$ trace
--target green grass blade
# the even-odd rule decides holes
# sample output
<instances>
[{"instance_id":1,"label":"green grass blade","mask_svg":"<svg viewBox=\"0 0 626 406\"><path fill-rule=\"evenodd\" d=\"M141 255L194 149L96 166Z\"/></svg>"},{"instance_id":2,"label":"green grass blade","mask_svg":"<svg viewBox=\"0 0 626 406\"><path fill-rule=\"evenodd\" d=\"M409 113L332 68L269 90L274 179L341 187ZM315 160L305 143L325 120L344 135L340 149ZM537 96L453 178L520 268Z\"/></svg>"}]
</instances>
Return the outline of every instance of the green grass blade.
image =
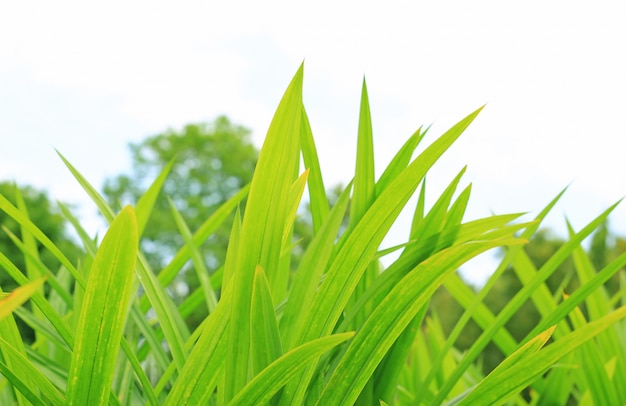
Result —
<instances>
[{"instance_id":1,"label":"green grass blade","mask_svg":"<svg viewBox=\"0 0 626 406\"><path fill-rule=\"evenodd\" d=\"M369 208L375 197L375 190L374 153L372 127L371 116L368 95L365 79L363 79L359 120L358 133L357 150L353 194L350 211L350 226L353 227L358 223Z\"/></svg>"},{"instance_id":2,"label":"green grass blade","mask_svg":"<svg viewBox=\"0 0 626 406\"><path fill-rule=\"evenodd\" d=\"M28 382L21 381L23 385L28 388L32 385L41 393L42 397L54 405L63 405L65 400L60 392L40 370L36 368L26 356L15 348L0 336L0 344L5 360L9 358L13 361L10 369L4 363L5 370L0 373L6 372L6 368L11 370L13 378L19 380L20 376L28 378ZM15 381L11 382L15 385Z\"/></svg>"},{"instance_id":3,"label":"green grass blade","mask_svg":"<svg viewBox=\"0 0 626 406\"><path fill-rule=\"evenodd\" d=\"M477 358L496 332L505 324L531 295L556 269L575 249L578 245L596 229L608 216L617 205L616 203L591 222L558 250L541 268L529 283L524 286L507 304L500 312L489 328L483 332L468 351L456 370L454 371L441 389L433 403L437 404L441 404L452 388L471 364ZM549 326L557 324L558 322L549 325Z\"/></svg>"},{"instance_id":4,"label":"green grass blade","mask_svg":"<svg viewBox=\"0 0 626 406\"><path fill-rule=\"evenodd\" d=\"M70 223L78 235L82 243L84 248L88 255L95 256L97 248L96 243L88 234L82 226L79 221L70 211L66 205L62 203L57 201L57 203L61 211L64 216Z\"/></svg>"},{"instance_id":5,"label":"green grass blade","mask_svg":"<svg viewBox=\"0 0 626 406\"><path fill-rule=\"evenodd\" d=\"M47 279L45 278L40 278L34 281L21 286L13 291L5 297L0 296L0 320L12 313L17 308L27 301L31 296L38 292Z\"/></svg>"},{"instance_id":6,"label":"green grass blade","mask_svg":"<svg viewBox=\"0 0 626 406\"><path fill-rule=\"evenodd\" d=\"M610 349L601 347L604 343L598 339L604 334L601 334L592 341L581 345L576 352L579 359L582 374L585 378L586 386L594 400L594 404L603 405L614 405L621 404L618 399L617 393L608 372L606 370L604 364L605 357L602 351ZM570 319L574 328L579 329L588 323L578 307L570 314ZM613 356L609 358L615 359Z\"/></svg>"},{"instance_id":7,"label":"green grass blade","mask_svg":"<svg viewBox=\"0 0 626 406\"><path fill-rule=\"evenodd\" d=\"M397 177L375 202L352 233L331 265L326 277L314 299L313 307L315 311L310 314L310 322L304 335L307 339L330 333L344 307L348 298L366 267L376 253L377 248L389 229L427 171L445 151L461 134L469 125L481 110L477 110L457 124L431 145Z\"/></svg>"},{"instance_id":8,"label":"green grass blade","mask_svg":"<svg viewBox=\"0 0 626 406\"><path fill-rule=\"evenodd\" d=\"M108 403L115 364L123 331L130 298L138 247L138 231L133 209L127 205L112 223L98 251L89 277L78 325L75 348L72 357L72 362L68 378L67 397L68 405L103 405Z\"/></svg>"},{"instance_id":9,"label":"green grass blade","mask_svg":"<svg viewBox=\"0 0 626 406\"><path fill-rule=\"evenodd\" d=\"M447 274L457 269L471 258L487 250L495 247L519 242L519 240L506 239L479 243L470 243L450 248L434 255L419 265L402 280L379 305L358 332L330 378L317 404L321 405L332 404L353 404L378 364L397 338L426 303L432 294L439 286Z\"/></svg>"},{"instance_id":10,"label":"green grass blade","mask_svg":"<svg viewBox=\"0 0 626 406\"><path fill-rule=\"evenodd\" d=\"M229 349L225 372L224 400L229 401L248 381L250 337L250 305L254 271L258 264L269 271L269 283L273 283L271 271L278 269L282 247L281 243L285 225L285 215L289 193L297 167L299 152L299 143L300 121L302 113L302 96L303 66L301 66L288 87L279 105L266 136L253 177L247 204L243 219L240 244L242 248L238 253L236 270L232 280L233 299L231 312Z\"/></svg>"},{"instance_id":11,"label":"green grass blade","mask_svg":"<svg viewBox=\"0 0 626 406\"><path fill-rule=\"evenodd\" d=\"M72 306L72 298L69 292L58 282L55 274L46 267L41 260L38 254L36 254L14 234L10 230L3 226L2 227L3 230L16 246L24 255L29 261L31 270L31 274L38 275L45 275L50 286L68 306ZM42 295L44 290L40 289L36 291ZM38 316L42 317L42 315L37 311ZM33 280L33 276L28 278Z\"/></svg>"},{"instance_id":12,"label":"green grass blade","mask_svg":"<svg viewBox=\"0 0 626 406\"><path fill-rule=\"evenodd\" d=\"M217 300L214 289L211 283L209 272L198 248L193 243L193 236L187 224L180 213L176 208L172 200L168 197L171 210L180 233L190 251L193 264L201 287L203 291L208 311L212 312L217 305Z\"/></svg>"},{"instance_id":13,"label":"green grass blade","mask_svg":"<svg viewBox=\"0 0 626 406\"><path fill-rule=\"evenodd\" d=\"M251 318L251 352L253 376L258 374L275 360L279 358L283 353L281 340L269 283L262 268L257 266L255 273L252 295Z\"/></svg>"},{"instance_id":14,"label":"green grass blade","mask_svg":"<svg viewBox=\"0 0 626 406\"><path fill-rule=\"evenodd\" d=\"M308 312L314 295L329 261L334 246L333 244L340 228L350 200L350 187L347 187L342 193L323 225L313 239L302 258L299 268L295 275L289 298L283 313L281 324L285 348L289 349L293 348L295 339L300 333L304 325L305 319L301 316Z\"/></svg>"},{"instance_id":15,"label":"green grass blade","mask_svg":"<svg viewBox=\"0 0 626 406\"><path fill-rule=\"evenodd\" d=\"M32 223L28 217L9 202L4 196L0 195L0 210L3 210L7 215L15 220L22 227L35 238L59 260L59 262L69 270L80 285L84 286L85 282L83 277L78 272L74 265L71 262L60 250L36 225Z\"/></svg>"},{"instance_id":16,"label":"green grass blade","mask_svg":"<svg viewBox=\"0 0 626 406\"><path fill-rule=\"evenodd\" d=\"M115 214L101 195L73 165L57 150L57 153L66 166L81 186L96 205L107 223L111 223L115 217Z\"/></svg>"},{"instance_id":17,"label":"green grass blade","mask_svg":"<svg viewBox=\"0 0 626 406\"><path fill-rule=\"evenodd\" d=\"M393 399L397 390L399 380L402 370L406 368L406 363L412 347L428 309L425 304L401 334L385 356L376 370L375 375L375 386L374 393L378 394L381 399Z\"/></svg>"},{"instance_id":18,"label":"green grass blade","mask_svg":"<svg viewBox=\"0 0 626 406\"><path fill-rule=\"evenodd\" d=\"M197 230L193 236L194 245L198 247L212 234L213 234L238 206L248 194L251 185L246 185L239 191L217 209ZM182 268L191 257L191 252L186 245L179 250L169 264L165 266L158 276L158 279L162 286L166 286L171 283ZM147 311L147 302L142 301L142 309Z\"/></svg>"},{"instance_id":19,"label":"green grass blade","mask_svg":"<svg viewBox=\"0 0 626 406\"><path fill-rule=\"evenodd\" d=\"M421 398L434 378L439 371L443 362L445 355L449 352L467 324L480 310L484 306L483 301L486 296L502 273L507 269L514 256L521 252L524 247L518 246L506 247L506 254L491 277L469 305L465 305L465 310L453 329L449 335L444 348L433 362L432 367L427 376L423 381L419 388L415 393L417 398ZM536 232L542 221L553 208L562 196L566 189L564 189L544 207L536 217L534 222L531 221L519 238L529 239ZM554 323L551 323L536 331L529 337L534 337ZM498 341L506 346L506 342ZM501 334L497 332L494 337ZM488 317L486 312L484 317Z\"/></svg>"},{"instance_id":20,"label":"green grass blade","mask_svg":"<svg viewBox=\"0 0 626 406\"><path fill-rule=\"evenodd\" d=\"M379 196L392 180L396 178L409 164L412 156L420 142L425 136L426 132L422 132L420 128L410 137L396 154L384 171L375 185L375 195Z\"/></svg>"},{"instance_id":21,"label":"green grass blade","mask_svg":"<svg viewBox=\"0 0 626 406\"><path fill-rule=\"evenodd\" d=\"M12 368L8 367L4 362L0 361L0 373L8 379L12 384L20 393L25 398L29 401L31 405L40 406L46 406L46 403L38 397L38 395L29 388L27 384L23 382L20 378L15 375ZM20 397L19 403L22 404L23 400L22 401Z\"/></svg>"},{"instance_id":22,"label":"green grass blade","mask_svg":"<svg viewBox=\"0 0 626 406\"><path fill-rule=\"evenodd\" d=\"M30 280L33 280L39 277L44 276L34 262L40 261L39 252L36 241L32 234L29 233L27 228L22 225L20 228L22 240L25 248L24 252L30 254L25 256L26 273ZM17 206L20 211L25 214L28 219L29 215L23 196L18 187L15 187L15 197ZM44 292L42 287L40 287L39 292L43 294Z\"/></svg>"},{"instance_id":23,"label":"green grass blade","mask_svg":"<svg viewBox=\"0 0 626 406\"><path fill-rule=\"evenodd\" d=\"M519 361L509 368L497 373L495 371L483 380L476 389L469 394L460 404L465 405L500 403L510 396L519 392L544 373L559 360L626 316L626 307L621 307L613 312L578 329L549 345L540 351Z\"/></svg>"},{"instance_id":24,"label":"green grass blade","mask_svg":"<svg viewBox=\"0 0 626 406\"><path fill-rule=\"evenodd\" d=\"M454 226L461 224L468 204L471 193L471 183L460 193L458 197L452 205L446 216L445 220L445 224L447 227Z\"/></svg>"},{"instance_id":25,"label":"green grass blade","mask_svg":"<svg viewBox=\"0 0 626 406\"><path fill-rule=\"evenodd\" d=\"M151 214L160 192L165 181L173 165L174 161L172 159L164 168L159 175L138 201L135 208L139 235L141 237Z\"/></svg>"},{"instance_id":26,"label":"green grass blade","mask_svg":"<svg viewBox=\"0 0 626 406\"><path fill-rule=\"evenodd\" d=\"M188 330L181 318L174 303L166 291L159 283L157 278L150 268L144 255L139 252L136 270L139 279L144 289L146 295L155 312L161 328L175 363L179 370L184 366L187 354L184 348L184 343L189 334Z\"/></svg>"},{"instance_id":27,"label":"green grass blade","mask_svg":"<svg viewBox=\"0 0 626 406\"><path fill-rule=\"evenodd\" d=\"M363 218L348 236L330 267L325 279L313 300L312 311L307 317L306 329L300 342L304 342L330 333L337 322L356 286L366 268L376 254L378 247L402 210L429 169L471 123L481 110L481 108L459 122L426 149L398 176L372 205ZM283 404L300 403L312 372L310 368L298 382L287 387L281 400Z\"/></svg>"},{"instance_id":28,"label":"green grass blade","mask_svg":"<svg viewBox=\"0 0 626 406\"><path fill-rule=\"evenodd\" d=\"M403 255L393 263L379 276L377 281L360 298L353 308L344 315L344 320L338 330L344 332L346 322L352 319L354 311L367 302L379 297L383 297L412 269L434 252L438 252L455 244L461 244L473 240L481 240L488 239L490 235L492 239L512 233L524 227L524 224L507 226L505 225L520 216L518 215L505 215L501 216L495 216L466 223L458 227L453 227L442 232L441 236L437 234L419 242L420 246L409 255ZM491 231L495 229L501 235L495 237Z\"/></svg>"},{"instance_id":29,"label":"green grass blade","mask_svg":"<svg viewBox=\"0 0 626 406\"><path fill-rule=\"evenodd\" d=\"M329 204L325 189L318 157L317 150L315 145L311 128L305 109L303 105L300 132L300 145L305 168L309 170L308 185L310 208L314 231L315 235L319 231L330 211Z\"/></svg>"},{"instance_id":30,"label":"green grass blade","mask_svg":"<svg viewBox=\"0 0 626 406\"><path fill-rule=\"evenodd\" d=\"M272 396L288 382L295 377L298 372L313 360L354 336L354 333L350 332L323 337L306 343L289 351L266 368L252 380L239 393L228 405L231 406L252 406L264 404L270 400Z\"/></svg>"},{"instance_id":31,"label":"green grass blade","mask_svg":"<svg viewBox=\"0 0 626 406\"><path fill-rule=\"evenodd\" d=\"M0 308L0 313L5 313L0 319L0 336L6 341L0 341L0 360L4 361L6 368L10 369L18 382L13 384L5 385L6 391L4 393L11 397L11 403L15 397L19 406L26 405L27 403L20 389L23 384L27 389L36 392L37 388L35 384L27 373L23 373L20 367L21 359L11 353L16 352L21 355L26 355L26 348L14 317L10 314L14 311L17 313L25 309L20 305L34 294L38 294L38 286L27 286L21 294L19 288L5 297L0 289ZM0 394L2 387L0 383ZM23 297L26 293L28 297Z\"/></svg>"},{"instance_id":32,"label":"green grass blade","mask_svg":"<svg viewBox=\"0 0 626 406\"><path fill-rule=\"evenodd\" d=\"M230 294L220 300L214 312L209 315L203 326L202 334L193 348L185 364L165 401L165 406L191 406L207 404L217 384L218 379L224 372L224 364L227 352L228 329L230 313Z\"/></svg>"},{"instance_id":33,"label":"green grass blade","mask_svg":"<svg viewBox=\"0 0 626 406\"><path fill-rule=\"evenodd\" d=\"M59 315L46 299L39 292L35 292L31 297L31 302L33 303L41 310L45 317L51 324L69 347L73 347L74 337L68 328L66 323ZM0 251L0 267L4 268L14 279L19 285L24 285L30 282L11 261Z\"/></svg>"}]
</instances>

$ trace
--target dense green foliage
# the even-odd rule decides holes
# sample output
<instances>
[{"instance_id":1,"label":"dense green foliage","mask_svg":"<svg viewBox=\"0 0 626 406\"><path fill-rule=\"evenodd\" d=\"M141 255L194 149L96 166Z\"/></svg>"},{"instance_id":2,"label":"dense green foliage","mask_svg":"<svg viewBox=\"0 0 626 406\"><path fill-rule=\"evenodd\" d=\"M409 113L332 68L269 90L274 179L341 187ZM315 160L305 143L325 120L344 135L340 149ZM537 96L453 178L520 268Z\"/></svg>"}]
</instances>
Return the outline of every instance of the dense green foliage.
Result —
<instances>
[{"instance_id":1,"label":"dense green foliage","mask_svg":"<svg viewBox=\"0 0 626 406\"><path fill-rule=\"evenodd\" d=\"M26 276L7 255L0 255L0 265L20 287L0 298L0 404L75 405L135 404L166 405L315 405L568 404L626 404L625 290L604 285L618 274L622 280L626 254L612 258L598 237L588 255L581 243L593 234L601 235L613 205L580 230L569 229L569 236L542 264L535 264L529 254L541 222L563 195L559 194L534 220L523 222L518 214L497 215L465 222L464 218L472 187L462 185L463 168L430 207L425 206L427 190L424 180L430 169L481 112L479 108L422 149L424 134L420 129L410 136L378 179L374 172L374 139L367 89L364 82L360 109L355 176L334 203L325 190L312 132L302 99L303 67L290 83L272 121L249 185L243 185L192 222L181 213L186 203L158 203L168 180L178 169L181 183L191 168L167 157L135 187L141 191L121 210L114 209L65 158L61 158L111 226L100 244L91 239L68 210L64 213L81 239L85 254L76 260L30 220L23 206L0 195L0 210L20 225L24 253L33 258L42 246L61 264L55 271ZM152 217L158 208L171 211L180 248L163 255L157 268L142 251ZM484 287L474 291L455 272L472 258L491 249L502 249L502 261ZM441 285L464 310L451 331L443 331L437 307L428 315L429 303ZM392 225L415 193L418 197L406 243L392 249L380 246ZM212 273L208 270L202 245L230 221L226 254ZM308 245L293 241L294 229L305 188L308 192L313 237ZM191 261L200 283L184 302L176 305L169 291ZM487 307L488 297L511 270L521 283L497 313ZM514 331L511 323L529 301L539 314L529 332ZM487 376L482 372L481 359L490 344L506 356ZM462 354L456 343L471 320L481 332ZM25 342L15 324L15 317L29 321L38 336L34 343ZM198 307L207 307L208 315L196 329L185 323ZM548 282L562 269L571 269L572 278ZM379 259L396 250L401 254L386 267ZM33 310L20 306L30 296ZM126 203L120 188L115 200ZM292 260L299 250L302 255L296 264ZM154 151L144 156L147 161L155 158Z\"/></svg>"}]
</instances>

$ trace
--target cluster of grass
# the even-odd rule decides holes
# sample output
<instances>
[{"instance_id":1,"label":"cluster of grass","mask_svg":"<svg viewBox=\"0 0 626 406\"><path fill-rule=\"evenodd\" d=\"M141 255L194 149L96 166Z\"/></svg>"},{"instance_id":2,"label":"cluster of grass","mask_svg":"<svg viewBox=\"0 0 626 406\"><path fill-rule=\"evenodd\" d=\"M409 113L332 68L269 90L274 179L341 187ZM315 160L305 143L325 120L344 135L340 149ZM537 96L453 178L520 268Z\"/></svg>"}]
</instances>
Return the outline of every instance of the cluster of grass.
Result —
<instances>
[{"instance_id":1,"label":"cluster of grass","mask_svg":"<svg viewBox=\"0 0 626 406\"><path fill-rule=\"evenodd\" d=\"M570 240L538 270L522 249L560 195L532 221L520 224L518 214L500 215L463 222L471 187L459 188L463 169L426 211L424 178L429 170L481 111L470 114L413 157L426 132L419 130L409 138L376 181L374 173L374 155L368 95L364 84L361 104L355 177L333 206L329 206L310 126L302 102L303 71L301 67L288 87L268 131L251 184L230 199L193 232L172 206L185 245L164 269L151 269L137 246L169 167L159 176L135 207L127 206L117 214L69 162L61 157L110 225L100 244L89 237L69 211L64 211L81 238L87 255L76 262L69 259L29 220L26 208L0 196L0 209L20 224L22 233L13 239L27 258L27 270L19 270L0 252L0 265L21 287L0 297L0 405L136 405L322 405L559 404L626 405L626 347L624 343L625 290L609 298L603 284L626 265L626 254L597 271L580 245L608 216L613 206L580 231L570 230ZM470 289L454 272L471 258L499 246L507 252L492 277L479 292ZM233 211L237 212L224 265L209 277L197 248ZM291 271L292 229L305 187L308 191L315 235L295 271ZM443 332L435 314L426 316L430 297L442 283L466 311L448 337ZM496 316L482 302L494 281L510 265L524 285ZM381 243L399 214L416 191L419 195L407 243L383 251ZM582 286L569 295L551 293L544 283L562 261L572 256ZM504 326L527 300L531 300L542 315L541 322L519 343ZM176 307L166 289L187 262L192 260L201 286L183 303ZM480 353L493 342L507 358L486 377L480 369ZM461 354L453 344L471 319L484 331L467 351ZM210 313L196 331L189 331L184 320L197 306L206 306ZM63 266L53 272L39 261L38 244L55 256ZM35 330L36 340L25 344L16 328L15 317L19 317ZM379 259L395 250L401 254L385 268ZM240 213L237 206L246 197L245 213ZM30 298L32 311L21 305ZM344 216L349 211L349 223L345 227Z\"/></svg>"}]
</instances>

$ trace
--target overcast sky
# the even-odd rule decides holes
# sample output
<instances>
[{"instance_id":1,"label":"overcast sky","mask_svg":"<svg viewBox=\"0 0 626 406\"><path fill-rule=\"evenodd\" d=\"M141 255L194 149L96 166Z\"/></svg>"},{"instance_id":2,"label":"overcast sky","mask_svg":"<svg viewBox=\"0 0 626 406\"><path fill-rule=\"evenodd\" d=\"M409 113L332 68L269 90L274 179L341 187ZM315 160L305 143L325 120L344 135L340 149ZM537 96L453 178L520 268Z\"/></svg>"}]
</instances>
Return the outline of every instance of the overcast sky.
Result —
<instances>
[{"instance_id":1,"label":"overcast sky","mask_svg":"<svg viewBox=\"0 0 626 406\"><path fill-rule=\"evenodd\" d=\"M47 188L54 198L81 204L81 214L91 217L95 211L53 150L57 148L98 188L106 177L129 169L128 143L191 122L210 121L222 113L252 130L255 143L260 146L277 103L300 62L305 61L304 95L327 184L349 181L353 172L361 82L366 76L372 113L378 171L419 125L433 125L427 143L486 102L486 109L437 167L428 181L434 197L464 165L469 165L463 181L474 184L469 217L524 211L536 212L569 183L570 189L547 223L561 231L565 213L578 230L609 205L626 195L625 147L626 79L626 9L622 1L538 1L512 2L479 0L410 2L330 1L303 2L113 1L99 3L58 1L0 2L0 179ZM612 219L612 228L626 234L626 209L619 207ZM406 231L399 227L391 240L401 242Z\"/></svg>"}]
</instances>

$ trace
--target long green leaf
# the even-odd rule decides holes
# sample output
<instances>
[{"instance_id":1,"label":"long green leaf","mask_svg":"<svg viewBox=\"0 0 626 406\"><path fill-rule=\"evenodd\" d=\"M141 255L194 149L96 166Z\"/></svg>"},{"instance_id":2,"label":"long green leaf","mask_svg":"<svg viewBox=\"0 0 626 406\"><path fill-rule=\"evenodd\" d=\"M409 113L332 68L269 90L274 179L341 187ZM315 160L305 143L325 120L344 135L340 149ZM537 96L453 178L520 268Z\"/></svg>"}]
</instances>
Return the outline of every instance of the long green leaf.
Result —
<instances>
[{"instance_id":1,"label":"long green leaf","mask_svg":"<svg viewBox=\"0 0 626 406\"><path fill-rule=\"evenodd\" d=\"M309 342L293 349L282 356L266 368L244 387L239 393L228 405L231 406L252 406L264 404L300 371L313 360L354 336L354 333L349 332L323 337Z\"/></svg>"},{"instance_id":2,"label":"long green leaf","mask_svg":"<svg viewBox=\"0 0 626 406\"><path fill-rule=\"evenodd\" d=\"M54 405L63 405L65 400L59 391L41 371L35 367L31 361L26 356L16 349L0 336L0 347L7 358L7 354L14 362L10 369L12 372L14 379L19 379L20 376L28 377L30 382L23 382L24 386L29 387L30 383L34 384L37 389L41 392L42 397L46 399Z\"/></svg>"},{"instance_id":3,"label":"long green leaf","mask_svg":"<svg viewBox=\"0 0 626 406\"><path fill-rule=\"evenodd\" d=\"M576 330L536 353L520 360L514 365L500 372L495 371L482 381L479 386L466 397L460 404L463 405L488 404L501 403L510 396L520 391L544 373L561 358L590 340L615 323L626 316L626 305L607 315Z\"/></svg>"},{"instance_id":4,"label":"long green leaf","mask_svg":"<svg viewBox=\"0 0 626 406\"><path fill-rule=\"evenodd\" d=\"M386 234L428 170L469 125L481 110L479 109L462 120L432 144L405 169L374 202L363 218L349 235L332 263L324 281L313 300L312 310L307 317L306 329L299 342L305 342L330 333L338 320L363 273L375 254ZM313 369L308 369L298 382L287 387L281 399L282 404L301 403Z\"/></svg>"},{"instance_id":5,"label":"long green leaf","mask_svg":"<svg viewBox=\"0 0 626 406\"><path fill-rule=\"evenodd\" d=\"M257 265L252 293L251 322L251 345L252 365L253 375L256 375L282 355L283 350L271 293L268 281L262 268Z\"/></svg>"},{"instance_id":6,"label":"long green leaf","mask_svg":"<svg viewBox=\"0 0 626 406\"><path fill-rule=\"evenodd\" d=\"M481 335L473 344L455 371L452 373L439 392L433 403L437 404L441 404L449 392L464 372L479 355L492 338L495 333L510 319L521 306L531 295L555 270L576 248L585 238L603 222L617 205L616 203L591 222L565 244L543 265L530 282L524 286L507 304L500 312L492 324ZM548 327L558 323L561 320L557 320L556 323L551 323Z\"/></svg>"},{"instance_id":7,"label":"long green leaf","mask_svg":"<svg viewBox=\"0 0 626 406\"><path fill-rule=\"evenodd\" d=\"M320 229L330 211L329 204L325 189L318 157L308 117L303 105L302 112L300 135L300 145L305 168L309 170L308 185L310 204L310 208L313 225L314 233L317 233Z\"/></svg>"},{"instance_id":8,"label":"long green leaf","mask_svg":"<svg viewBox=\"0 0 626 406\"><path fill-rule=\"evenodd\" d=\"M217 305L217 299L210 278L208 269L206 267L204 260L200 251L193 243L193 236L187 224L182 216L175 206L172 200L168 197L170 207L179 231L190 251L195 271L203 291L208 311L212 312Z\"/></svg>"},{"instance_id":9,"label":"long green leaf","mask_svg":"<svg viewBox=\"0 0 626 406\"><path fill-rule=\"evenodd\" d=\"M285 224L285 215L289 193L297 169L300 123L302 112L302 98L303 66L301 66L288 87L279 105L266 136L252 180L246 210L243 217L240 243L242 248L238 254L236 270L232 280L233 288L228 359L226 363L224 397L227 402L248 382L250 338L250 307L253 278L256 265L260 265L269 272L269 283L273 283L272 272L278 269L282 246L281 242Z\"/></svg>"},{"instance_id":10,"label":"long green leaf","mask_svg":"<svg viewBox=\"0 0 626 406\"><path fill-rule=\"evenodd\" d=\"M0 299L0 320L13 312L13 310L21 306L25 302L42 287L46 279L47 278L41 278L17 288L5 297Z\"/></svg>"},{"instance_id":11,"label":"long green leaf","mask_svg":"<svg viewBox=\"0 0 626 406\"><path fill-rule=\"evenodd\" d=\"M79 320L74 351L68 379L67 398L69 405L103 405L108 403L113 375L128 309L130 298L138 247L138 234L134 210L127 205L112 223L98 251L89 277Z\"/></svg>"},{"instance_id":12,"label":"long green leaf","mask_svg":"<svg viewBox=\"0 0 626 406\"><path fill-rule=\"evenodd\" d=\"M301 316L308 312L315 292L325 271L332 252L334 242L341 225L349 202L351 188L347 187L342 193L334 207L307 249L301 260L298 270L295 275L290 295L282 316L281 323L285 348L290 350L294 345L294 340L300 333L304 325L305 319Z\"/></svg>"},{"instance_id":13,"label":"long green leaf","mask_svg":"<svg viewBox=\"0 0 626 406\"><path fill-rule=\"evenodd\" d=\"M321 405L332 404L353 404L378 364L394 342L439 286L447 274L457 269L471 258L487 250L498 246L521 242L520 240L499 240L456 246L440 252L419 265L404 278L401 283L395 286L357 333L329 380L317 404Z\"/></svg>"}]
</instances>

